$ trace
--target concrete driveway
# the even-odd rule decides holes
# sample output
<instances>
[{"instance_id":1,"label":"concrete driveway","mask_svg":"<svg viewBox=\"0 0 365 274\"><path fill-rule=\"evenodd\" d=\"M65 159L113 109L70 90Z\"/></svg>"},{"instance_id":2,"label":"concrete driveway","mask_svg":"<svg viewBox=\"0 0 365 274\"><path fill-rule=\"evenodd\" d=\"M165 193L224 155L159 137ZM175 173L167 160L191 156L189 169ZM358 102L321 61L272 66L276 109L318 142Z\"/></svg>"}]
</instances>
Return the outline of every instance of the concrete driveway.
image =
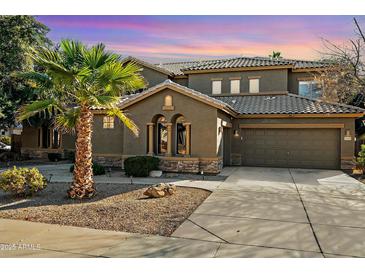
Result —
<instances>
[{"instance_id":1,"label":"concrete driveway","mask_svg":"<svg viewBox=\"0 0 365 274\"><path fill-rule=\"evenodd\" d=\"M46 224L15 220L0 219L0 257L365 257L365 185L339 171L269 168L238 167L240 168L225 168L222 173L229 178L223 181L174 180L175 185L206 188L214 191L181 226L169 237L118 232ZM50 171L57 180L69 181L68 165L54 167L40 166L45 175ZM129 183L127 178L102 176L96 181L112 183ZM22 248L23 243L35 243L40 245L40 250L30 250ZM5 244L21 243L21 248L13 250L2 250ZM135 183L154 183L149 178Z\"/></svg>"},{"instance_id":2,"label":"concrete driveway","mask_svg":"<svg viewBox=\"0 0 365 274\"><path fill-rule=\"evenodd\" d=\"M345 174L341 171L250 167L227 168L223 172L231 174L190 217L174 232L173 237L221 243L214 257L356 257L365 257L365 185Z\"/></svg>"}]
</instances>

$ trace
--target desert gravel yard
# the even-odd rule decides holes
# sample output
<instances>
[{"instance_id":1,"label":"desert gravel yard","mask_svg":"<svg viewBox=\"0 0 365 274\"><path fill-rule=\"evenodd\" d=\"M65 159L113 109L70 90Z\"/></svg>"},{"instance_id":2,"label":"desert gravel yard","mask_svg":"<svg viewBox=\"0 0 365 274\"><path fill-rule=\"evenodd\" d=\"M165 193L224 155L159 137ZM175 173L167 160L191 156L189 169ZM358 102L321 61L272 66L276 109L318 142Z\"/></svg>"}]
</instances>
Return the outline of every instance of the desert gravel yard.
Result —
<instances>
[{"instance_id":1,"label":"desert gravel yard","mask_svg":"<svg viewBox=\"0 0 365 274\"><path fill-rule=\"evenodd\" d=\"M96 185L98 193L97 196L89 200L71 200L66 197L66 191L69 187L69 183L50 183L45 190L28 199L13 198L9 195L0 192L0 218L16 219L53 224L67 225L84 227L107 230L121 231L148 234L156 234L166 236L170 236L181 223L210 195L210 191L199 189L182 187L178 187L175 195L157 199L146 198L143 194L147 186L143 185L110 184L104 183Z\"/></svg>"}]
</instances>

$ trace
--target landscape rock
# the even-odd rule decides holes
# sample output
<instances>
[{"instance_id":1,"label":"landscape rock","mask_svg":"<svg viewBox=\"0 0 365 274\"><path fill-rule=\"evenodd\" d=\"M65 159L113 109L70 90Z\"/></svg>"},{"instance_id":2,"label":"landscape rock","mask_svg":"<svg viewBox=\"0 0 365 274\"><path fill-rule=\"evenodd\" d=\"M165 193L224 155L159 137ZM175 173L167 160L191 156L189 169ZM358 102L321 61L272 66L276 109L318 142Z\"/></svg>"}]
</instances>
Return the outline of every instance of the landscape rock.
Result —
<instances>
[{"instance_id":1,"label":"landscape rock","mask_svg":"<svg viewBox=\"0 0 365 274\"><path fill-rule=\"evenodd\" d=\"M143 194L146 196L153 198L160 198L164 197L168 195L173 195L176 191L176 186L172 184L162 183L148 187L147 189Z\"/></svg>"},{"instance_id":2,"label":"landscape rock","mask_svg":"<svg viewBox=\"0 0 365 274\"><path fill-rule=\"evenodd\" d=\"M149 176L151 177L158 178L162 176L162 171L160 170L152 170L151 172L150 170Z\"/></svg>"}]
</instances>

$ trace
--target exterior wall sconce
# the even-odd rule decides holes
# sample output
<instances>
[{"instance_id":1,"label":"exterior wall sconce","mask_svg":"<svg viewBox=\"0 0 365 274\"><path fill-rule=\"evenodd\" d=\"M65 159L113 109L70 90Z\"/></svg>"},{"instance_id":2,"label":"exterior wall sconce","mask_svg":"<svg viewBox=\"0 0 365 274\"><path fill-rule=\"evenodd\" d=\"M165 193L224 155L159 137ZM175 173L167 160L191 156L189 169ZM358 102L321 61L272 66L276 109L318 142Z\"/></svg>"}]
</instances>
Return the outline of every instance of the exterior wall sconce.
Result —
<instances>
[{"instance_id":1,"label":"exterior wall sconce","mask_svg":"<svg viewBox=\"0 0 365 274\"><path fill-rule=\"evenodd\" d=\"M349 129L348 131L347 128L345 132L344 139L346 141L351 141L352 139L351 133Z\"/></svg>"},{"instance_id":2,"label":"exterior wall sconce","mask_svg":"<svg viewBox=\"0 0 365 274\"><path fill-rule=\"evenodd\" d=\"M234 137L239 137L239 133L237 129L235 129L234 132Z\"/></svg>"}]
</instances>

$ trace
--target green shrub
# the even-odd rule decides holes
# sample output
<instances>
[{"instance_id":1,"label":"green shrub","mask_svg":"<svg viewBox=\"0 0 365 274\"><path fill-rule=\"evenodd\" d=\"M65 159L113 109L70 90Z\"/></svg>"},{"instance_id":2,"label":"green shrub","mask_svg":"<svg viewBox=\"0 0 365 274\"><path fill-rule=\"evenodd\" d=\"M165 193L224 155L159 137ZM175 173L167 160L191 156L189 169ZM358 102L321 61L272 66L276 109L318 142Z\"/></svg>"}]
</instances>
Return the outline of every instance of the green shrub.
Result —
<instances>
[{"instance_id":1,"label":"green shrub","mask_svg":"<svg viewBox=\"0 0 365 274\"><path fill-rule=\"evenodd\" d=\"M20 196L28 196L33 194L43 189L47 186L47 181L44 176L40 173L38 169L34 168L31 169L27 168L18 168L14 166L13 169L7 170L0 174L0 188L5 192L10 192L16 195Z\"/></svg>"},{"instance_id":2,"label":"green shrub","mask_svg":"<svg viewBox=\"0 0 365 274\"><path fill-rule=\"evenodd\" d=\"M93 162L93 175L95 176L100 175L104 175L106 173L105 168L105 167L95 162ZM70 168L70 169L71 174L74 170L74 165L71 165Z\"/></svg>"},{"instance_id":3,"label":"green shrub","mask_svg":"<svg viewBox=\"0 0 365 274\"><path fill-rule=\"evenodd\" d=\"M7 145L11 145L11 137L9 136L0 136L0 142L1 142Z\"/></svg>"},{"instance_id":4,"label":"green shrub","mask_svg":"<svg viewBox=\"0 0 365 274\"><path fill-rule=\"evenodd\" d=\"M53 162L56 162L62 159L62 155L59 153L48 153L48 159Z\"/></svg>"},{"instance_id":5,"label":"green shrub","mask_svg":"<svg viewBox=\"0 0 365 274\"><path fill-rule=\"evenodd\" d=\"M65 158L69 160L74 163L75 161L75 152L73 151L65 151Z\"/></svg>"},{"instance_id":6,"label":"green shrub","mask_svg":"<svg viewBox=\"0 0 365 274\"><path fill-rule=\"evenodd\" d=\"M364 172L365 168L365 146L363 143L361 146L361 149L359 153L358 154L357 161L360 167Z\"/></svg>"},{"instance_id":7,"label":"green shrub","mask_svg":"<svg viewBox=\"0 0 365 274\"><path fill-rule=\"evenodd\" d=\"M95 162L93 164L93 175L104 175L106 173L105 168L105 167Z\"/></svg>"},{"instance_id":8,"label":"green shrub","mask_svg":"<svg viewBox=\"0 0 365 274\"><path fill-rule=\"evenodd\" d=\"M128 176L141 177L145 177L149 176L149 172L153 170L157 170L159 165L159 159L155 157L149 156L135 156L137 157L132 157L128 158L124 161L124 165L125 173Z\"/></svg>"}]
</instances>

